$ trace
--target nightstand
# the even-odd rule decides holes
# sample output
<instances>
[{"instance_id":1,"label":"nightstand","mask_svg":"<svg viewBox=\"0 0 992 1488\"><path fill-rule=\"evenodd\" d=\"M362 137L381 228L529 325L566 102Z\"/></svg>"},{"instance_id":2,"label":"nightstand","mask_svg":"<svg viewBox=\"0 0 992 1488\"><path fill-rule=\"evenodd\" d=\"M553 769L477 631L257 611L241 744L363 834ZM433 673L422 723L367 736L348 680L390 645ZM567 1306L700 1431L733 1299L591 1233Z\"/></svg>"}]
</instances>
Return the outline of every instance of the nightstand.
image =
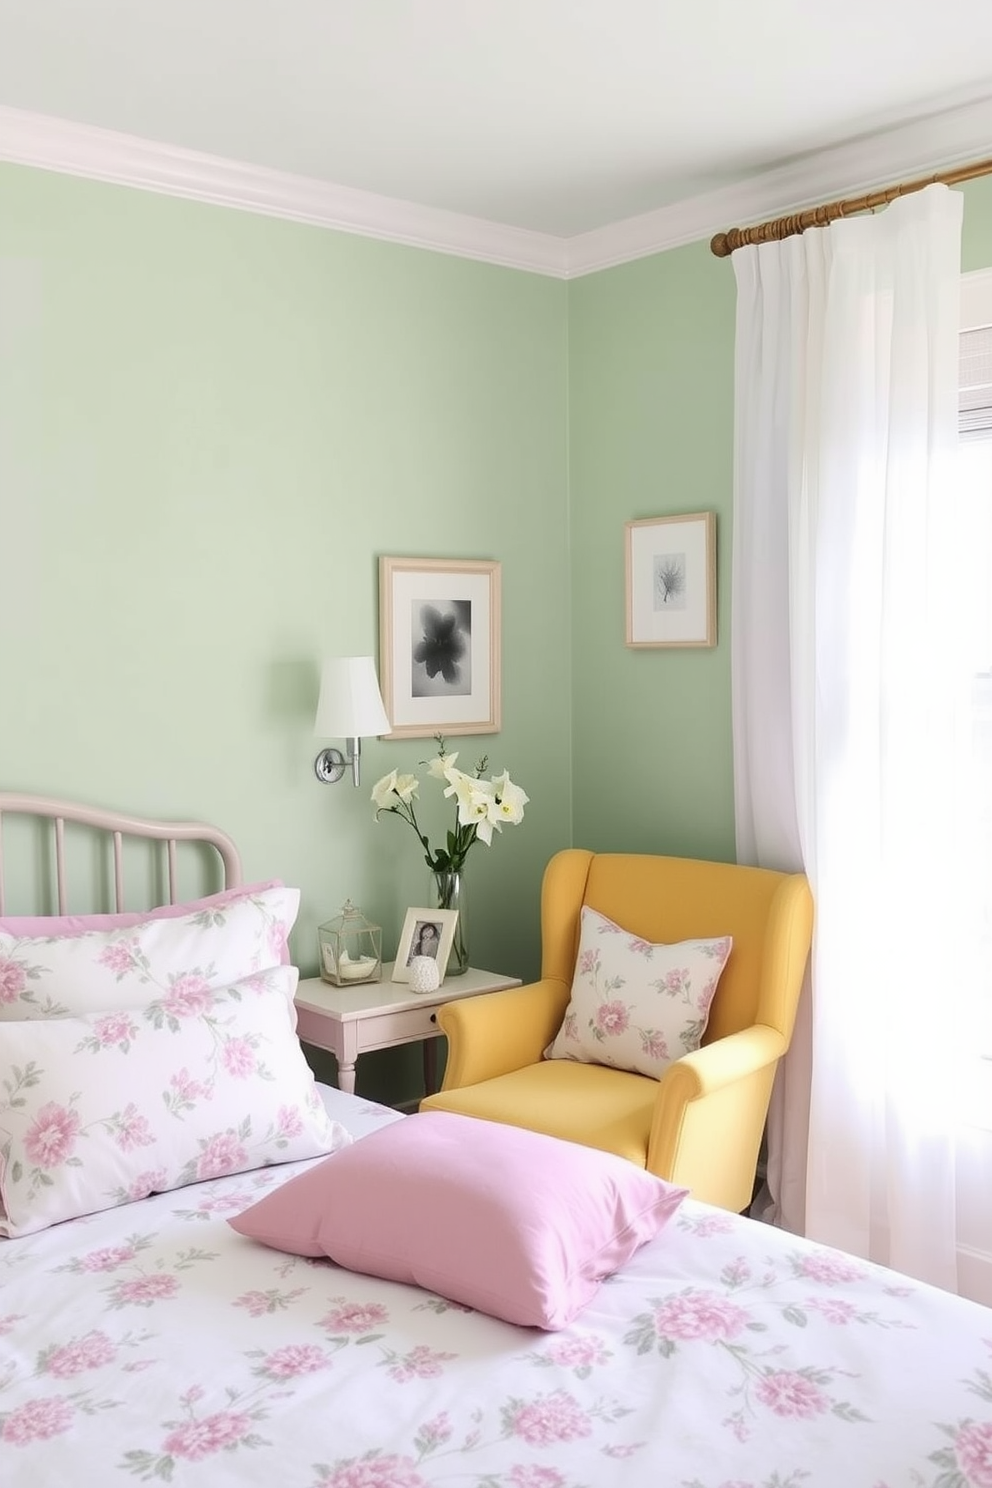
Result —
<instances>
[{"instance_id":1,"label":"nightstand","mask_svg":"<svg viewBox=\"0 0 992 1488\"><path fill-rule=\"evenodd\" d=\"M347 1093L354 1093L357 1056L363 1053L424 1040L425 1081L429 1094L434 1084L434 1041L440 1034L436 1011L447 1002L522 985L520 979L470 967L466 972L441 984L434 993L413 994L406 983L391 983L392 963L384 963L381 982L336 987L318 977L300 980L295 999L298 1018L297 1032L301 1041L334 1053L338 1063L338 1088Z\"/></svg>"}]
</instances>

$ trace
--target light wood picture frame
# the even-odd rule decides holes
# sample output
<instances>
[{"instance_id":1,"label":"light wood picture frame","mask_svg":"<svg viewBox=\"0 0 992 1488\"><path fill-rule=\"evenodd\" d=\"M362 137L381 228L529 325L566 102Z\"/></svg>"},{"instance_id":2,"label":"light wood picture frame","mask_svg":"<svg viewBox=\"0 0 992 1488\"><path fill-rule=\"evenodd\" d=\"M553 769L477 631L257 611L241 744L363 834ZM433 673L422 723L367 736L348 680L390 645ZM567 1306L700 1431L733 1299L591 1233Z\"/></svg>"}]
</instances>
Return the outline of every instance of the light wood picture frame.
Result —
<instances>
[{"instance_id":1,"label":"light wood picture frame","mask_svg":"<svg viewBox=\"0 0 992 1488\"><path fill-rule=\"evenodd\" d=\"M439 981L443 983L458 918L459 911L425 907L412 907L407 909L394 962L391 980L398 983L408 983L410 979L410 963L415 955L430 955L437 961Z\"/></svg>"},{"instance_id":2,"label":"light wood picture frame","mask_svg":"<svg viewBox=\"0 0 992 1488\"><path fill-rule=\"evenodd\" d=\"M492 560L425 559L379 556L379 618L380 684L391 727L385 738L446 736L498 732L501 718L500 562Z\"/></svg>"},{"instance_id":3,"label":"light wood picture frame","mask_svg":"<svg viewBox=\"0 0 992 1488\"><path fill-rule=\"evenodd\" d=\"M625 523L626 547L626 644L631 647L714 647L717 642L716 580L716 523L713 511L694 514L632 520Z\"/></svg>"}]
</instances>

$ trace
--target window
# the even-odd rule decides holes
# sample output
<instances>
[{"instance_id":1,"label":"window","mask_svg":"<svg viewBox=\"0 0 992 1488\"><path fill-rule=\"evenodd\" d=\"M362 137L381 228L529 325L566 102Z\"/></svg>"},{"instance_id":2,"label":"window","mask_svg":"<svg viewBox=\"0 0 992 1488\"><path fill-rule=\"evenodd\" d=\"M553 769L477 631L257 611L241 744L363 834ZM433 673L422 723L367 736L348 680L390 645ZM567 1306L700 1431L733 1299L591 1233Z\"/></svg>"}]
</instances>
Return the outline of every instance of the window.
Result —
<instances>
[{"instance_id":1,"label":"window","mask_svg":"<svg viewBox=\"0 0 992 1488\"><path fill-rule=\"evenodd\" d=\"M972 872L980 889L985 928L980 949L983 963L977 983L983 994L976 1009L975 1046L981 1055L967 1096L966 1115L973 1124L992 1130L992 270L963 278L959 370L960 485L958 494L963 514L962 530L970 546L973 563L967 582L973 650L971 661L972 683L971 735L973 772L969 785L973 805Z\"/></svg>"}]
</instances>

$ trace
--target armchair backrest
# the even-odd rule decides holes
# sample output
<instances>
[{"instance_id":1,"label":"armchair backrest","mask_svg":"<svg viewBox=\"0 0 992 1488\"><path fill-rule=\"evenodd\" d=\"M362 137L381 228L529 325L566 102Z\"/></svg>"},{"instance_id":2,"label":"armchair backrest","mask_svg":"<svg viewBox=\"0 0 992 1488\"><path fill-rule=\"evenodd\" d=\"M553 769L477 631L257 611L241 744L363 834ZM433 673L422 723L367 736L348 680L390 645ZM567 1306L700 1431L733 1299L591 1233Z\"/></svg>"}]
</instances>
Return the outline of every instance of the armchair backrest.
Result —
<instances>
[{"instance_id":1,"label":"armchair backrest","mask_svg":"<svg viewBox=\"0 0 992 1488\"><path fill-rule=\"evenodd\" d=\"M777 1029L789 1043L812 935L812 900L806 876L731 864L659 855L600 853L568 848L552 858L545 872L542 890L542 976L571 984L578 947L581 906L587 904L632 933L650 941L672 943L687 939L733 935L733 947L711 1008L704 1044L761 1022Z\"/></svg>"}]
</instances>

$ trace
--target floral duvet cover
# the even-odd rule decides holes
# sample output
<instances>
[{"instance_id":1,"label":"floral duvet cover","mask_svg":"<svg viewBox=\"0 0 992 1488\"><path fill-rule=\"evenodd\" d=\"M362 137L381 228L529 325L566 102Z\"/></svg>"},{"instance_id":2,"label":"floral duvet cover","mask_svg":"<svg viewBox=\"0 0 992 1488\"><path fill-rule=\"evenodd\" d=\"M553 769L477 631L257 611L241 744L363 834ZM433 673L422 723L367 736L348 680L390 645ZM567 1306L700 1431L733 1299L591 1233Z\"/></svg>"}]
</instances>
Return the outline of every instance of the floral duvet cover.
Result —
<instances>
[{"instance_id":1,"label":"floral duvet cover","mask_svg":"<svg viewBox=\"0 0 992 1488\"><path fill-rule=\"evenodd\" d=\"M607 1488L992 1488L992 1316L981 1307L758 1224L688 1201L665 1231L609 1282L569 1329L553 1334L515 1327L418 1290L275 1252L236 1235L224 1220L307 1166L296 1164L200 1184L0 1245L0 1483L5 1488L168 1482L186 1488ZM332 1115L359 1137L396 1114L337 1092L325 1093Z\"/></svg>"}]
</instances>

